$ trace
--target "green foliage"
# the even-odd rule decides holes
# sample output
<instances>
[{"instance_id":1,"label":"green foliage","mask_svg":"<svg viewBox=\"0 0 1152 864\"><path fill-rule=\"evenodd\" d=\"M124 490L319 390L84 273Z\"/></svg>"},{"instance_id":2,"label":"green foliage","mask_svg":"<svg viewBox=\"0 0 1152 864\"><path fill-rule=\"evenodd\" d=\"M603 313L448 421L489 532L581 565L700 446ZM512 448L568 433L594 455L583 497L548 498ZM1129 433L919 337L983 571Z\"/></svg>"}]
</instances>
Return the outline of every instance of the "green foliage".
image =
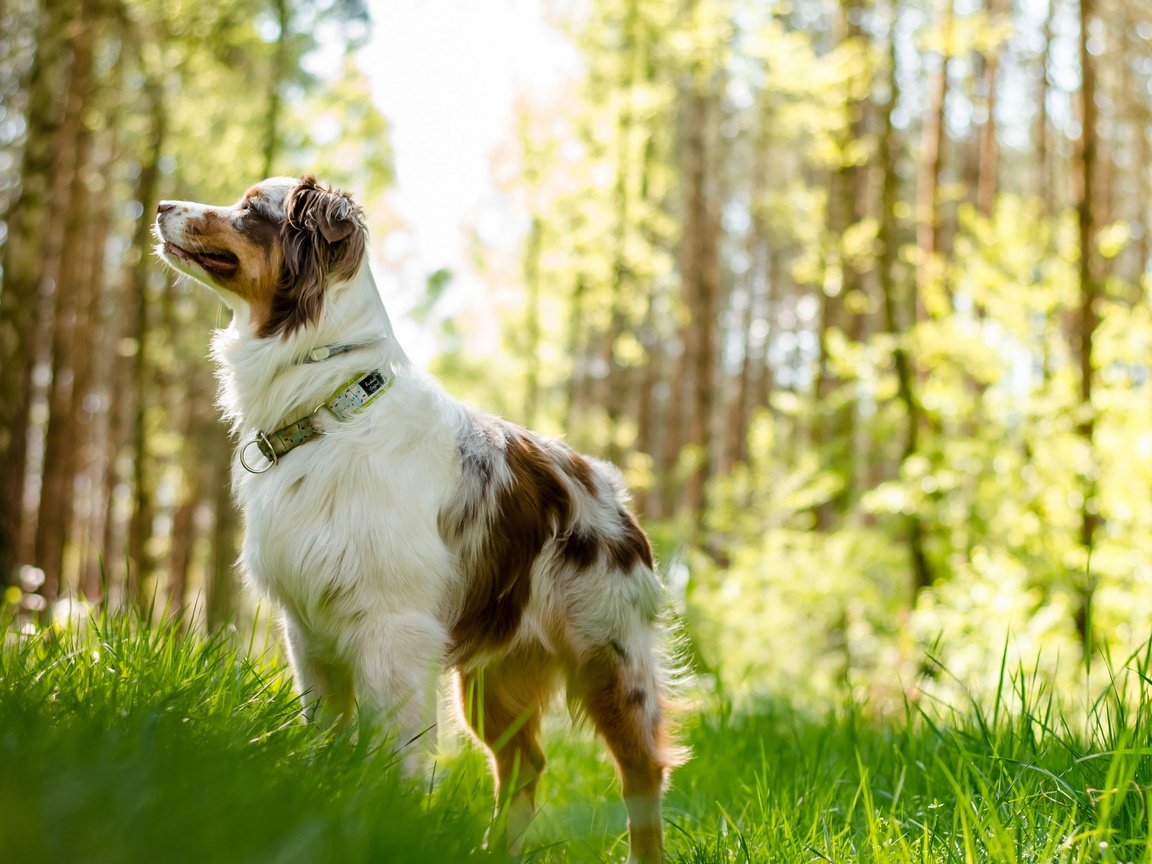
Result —
<instances>
[{"instance_id":1,"label":"green foliage","mask_svg":"<svg viewBox=\"0 0 1152 864\"><path fill-rule=\"evenodd\" d=\"M1152 558L1151 461L1142 456L1152 444L1152 403L1140 393L1152 331L1146 305L1108 302L1095 349L1100 368L1091 409L1079 405L1078 358L1061 325L1074 313L1076 266L1071 214L1047 221L1036 202L1003 195L990 219L963 209L948 276L954 311L945 317L925 316L896 341L884 333L856 343L837 330L828 337L830 360L841 382L823 406L855 405L856 434L881 445L897 436L904 420L897 403L893 351L897 344L913 345L925 444L914 457L895 461L891 475L862 490L844 525L832 533L811 533L813 512L844 489L845 456L821 442L788 450L781 446L796 424L806 425L816 407L782 393L751 427L749 463L715 482L710 519L715 544L727 552L720 568L704 556L694 561L688 607L706 654L726 678L753 690L789 694L807 704L846 694L869 698L880 713L899 705L902 689L924 689L953 700L958 683L924 677L928 655L983 698L996 691L996 655L1007 643L1010 658L1068 695L1084 655L1074 624L1084 590L1090 587L1093 650L1125 656L1147 641L1152 610L1148 563ZM943 578L917 594L909 577L904 542L910 513L926 525L927 551ZM1104 525L1090 554L1079 542L1085 477L1096 478L1094 506ZM1094 419L1097 447L1090 453L1078 428L1086 410ZM796 669L806 670L799 685L789 681Z\"/></svg>"}]
</instances>

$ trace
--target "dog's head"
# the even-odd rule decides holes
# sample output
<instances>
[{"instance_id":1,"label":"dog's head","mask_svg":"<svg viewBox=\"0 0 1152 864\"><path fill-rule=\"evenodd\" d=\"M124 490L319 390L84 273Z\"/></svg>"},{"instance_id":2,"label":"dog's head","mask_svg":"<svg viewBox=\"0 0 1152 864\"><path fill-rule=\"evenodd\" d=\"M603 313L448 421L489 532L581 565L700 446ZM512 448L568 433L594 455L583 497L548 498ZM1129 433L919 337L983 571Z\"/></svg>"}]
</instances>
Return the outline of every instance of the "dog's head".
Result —
<instances>
[{"instance_id":1,"label":"dog's head","mask_svg":"<svg viewBox=\"0 0 1152 864\"><path fill-rule=\"evenodd\" d=\"M326 289L330 283L349 280L357 273L365 253L367 233L362 211L348 194L319 183L314 177L272 178L252 186L235 205L213 206L183 201L160 201L155 229L158 240L157 252L170 266L221 292L229 302L241 301L249 307L258 336L267 337L289 334L299 328L316 322L323 308Z\"/></svg>"}]
</instances>

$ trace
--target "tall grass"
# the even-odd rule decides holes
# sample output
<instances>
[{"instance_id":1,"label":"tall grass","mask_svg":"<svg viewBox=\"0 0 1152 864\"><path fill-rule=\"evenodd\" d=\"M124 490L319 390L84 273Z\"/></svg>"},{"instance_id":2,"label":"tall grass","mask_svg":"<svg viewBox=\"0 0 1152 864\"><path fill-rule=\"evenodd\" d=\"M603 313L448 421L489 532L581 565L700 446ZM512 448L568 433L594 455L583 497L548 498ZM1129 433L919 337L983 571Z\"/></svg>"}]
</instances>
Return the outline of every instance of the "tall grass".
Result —
<instances>
[{"instance_id":1,"label":"tall grass","mask_svg":"<svg viewBox=\"0 0 1152 864\"><path fill-rule=\"evenodd\" d=\"M475 771L432 793L407 788L398 778L391 753L371 751L351 738L326 737L298 722L299 708L284 673L245 656L226 638L194 639L167 625L139 626L125 617L97 622L83 635L48 631L35 638L10 638L0 655L0 862L195 862L468 860L484 831L486 790L466 787L480 778Z\"/></svg>"},{"instance_id":2,"label":"tall grass","mask_svg":"<svg viewBox=\"0 0 1152 864\"><path fill-rule=\"evenodd\" d=\"M112 618L83 630L8 637L0 651L0 862L455 862L505 859L482 848L491 808L491 790L482 756L466 745L441 759L435 782L416 785L399 779L393 755L352 737L326 736L297 722L298 706L282 669L229 639L189 637L173 626ZM1034 676L1002 669L1000 693L991 704L939 705L910 701L900 722L874 720L862 706L847 705L815 718L776 700L736 710L724 702L696 714L687 733L695 756L674 778L666 813L672 861L712 864L723 862L1152 862L1148 841L1152 804L1152 680L1146 656L1116 664L1112 680L1074 714ZM626 853L623 815L611 767L596 744L559 721L549 727L550 766L541 789L542 806L524 858L540 862L621 861Z\"/></svg>"}]
</instances>

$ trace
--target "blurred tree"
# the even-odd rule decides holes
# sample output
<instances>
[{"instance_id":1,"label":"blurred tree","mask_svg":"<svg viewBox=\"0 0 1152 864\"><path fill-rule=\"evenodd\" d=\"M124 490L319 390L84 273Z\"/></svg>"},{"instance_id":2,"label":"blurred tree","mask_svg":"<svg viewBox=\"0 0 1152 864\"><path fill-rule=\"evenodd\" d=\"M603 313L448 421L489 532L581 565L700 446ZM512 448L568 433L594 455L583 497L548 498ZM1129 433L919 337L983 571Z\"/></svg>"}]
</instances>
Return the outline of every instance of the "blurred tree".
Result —
<instances>
[{"instance_id":1,"label":"blurred tree","mask_svg":"<svg viewBox=\"0 0 1152 864\"><path fill-rule=\"evenodd\" d=\"M1100 286L1097 267L1096 178L1098 168L1096 71L1091 42L1096 24L1094 3L1090 0L1079 0L1080 122L1081 127L1077 148L1077 186L1076 205L1079 245L1079 265L1078 274L1079 308L1075 326L1079 363L1079 398L1077 430L1084 444L1079 460L1081 477L1079 541L1085 553L1079 577L1081 584L1075 618L1076 628L1088 659L1091 652L1091 609L1095 586L1090 560L1099 524L1098 471L1095 449L1096 411L1094 404L1095 376L1094 346L1099 323Z\"/></svg>"},{"instance_id":2,"label":"blurred tree","mask_svg":"<svg viewBox=\"0 0 1152 864\"><path fill-rule=\"evenodd\" d=\"M58 156L64 147L65 94L75 46L73 22L79 12L79 0L41 3L34 23L36 48L26 87L28 92L26 126L18 192L5 216L6 231L3 252L3 290L0 294L0 414L0 577L6 585L16 581L15 566L27 559L24 509L29 421L32 398L32 377L38 303L42 292L52 292L53 271L59 264L59 248L53 257L48 236L58 222L58 200L53 198L54 186L66 172L59 170Z\"/></svg>"}]
</instances>

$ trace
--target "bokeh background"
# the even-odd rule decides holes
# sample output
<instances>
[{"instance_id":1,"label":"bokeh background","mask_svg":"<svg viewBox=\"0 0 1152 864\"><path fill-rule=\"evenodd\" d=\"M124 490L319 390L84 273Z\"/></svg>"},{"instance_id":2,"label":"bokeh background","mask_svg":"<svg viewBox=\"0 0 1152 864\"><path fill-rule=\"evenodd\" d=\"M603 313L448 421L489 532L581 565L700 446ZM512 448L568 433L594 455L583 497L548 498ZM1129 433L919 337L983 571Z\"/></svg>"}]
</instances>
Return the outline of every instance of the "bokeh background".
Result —
<instances>
[{"instance_id":1,"label":"bokeh background","mask_svg":"<svg viewBox=\"0 0 1152 864\"><path fill-rule=\"evenodd\" d=\"M621 464L655 542L701 679L737 698L782 692L801 704L846 697L901 711L907 698L996 688L1005 665L1062 688L1100 656L1118 662L1147 645L1152 619L1152 276L1152 5L1140 0L720 0L315 0L0 0L0 569L5 617L13 628L70 627L98 607L177 616L201 631L242 624L255 612L233 569L240 524L226 483L232 443L216 417L208 338L229 316L211 292L163 270L151 252L151 214L162 197L228 203L263 175L314 173L352 192L368 211L382 292L408 348L461 398Z\"/></svg>"}]
</instances>

